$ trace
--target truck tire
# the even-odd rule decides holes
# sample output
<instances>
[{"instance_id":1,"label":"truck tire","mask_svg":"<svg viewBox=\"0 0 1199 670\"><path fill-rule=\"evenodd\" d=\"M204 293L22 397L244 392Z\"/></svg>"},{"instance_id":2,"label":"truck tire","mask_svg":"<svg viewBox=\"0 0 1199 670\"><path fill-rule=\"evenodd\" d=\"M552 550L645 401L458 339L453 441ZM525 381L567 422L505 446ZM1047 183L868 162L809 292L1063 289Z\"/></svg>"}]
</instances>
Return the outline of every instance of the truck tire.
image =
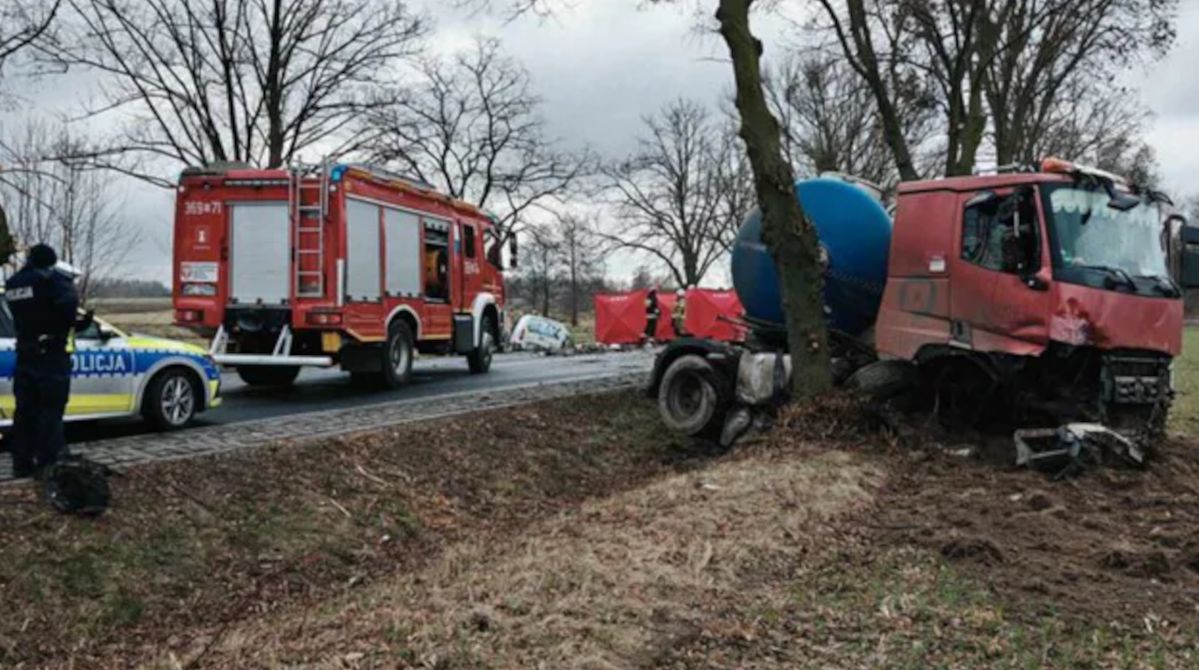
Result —
<instances>
[{"instance_id":1,"label":"truck tire","mask_svg":"<svg viewBox=\"0 0 1199 670\"><path fill-rule=\"evenodd\" d=\"M379 376L379 381L384 388L391 389L399 388L407 384L410 380L414 354L414 339L411 329L405 321L398 319L391 323L388 329L388 336L383 351L382 371Z\"/></svg>"},{"instance_id":2,"label":"truck tire","mask_svg":"<svg viewBox=\"0 0 1199 670\"><path fill-rule=\"evenodd\" d=\"M251 386L265 386L286 387L292 385L300 372L300 366L238 366L237 372L242 381Z\"/></svg>"},{"instance_id":3,"label":"truck tire","mask_svg":"<svg viewBox=\"0 0 1199 670\"><path fill-rule=\"evenodd\" d=\"M176 430L184 427L193 419L203 403L203 392L192 371L179 367L171 367L160 372L153 377L146 388L142 403L142 414L145 420L158 430L165 431Z\"/></svg>"},{"instance_id":4,"label":"truck tire","mask_svg":"<svg viewBox=\"0 0 1199 670\"><path fill-rule=\"evenodd\" d=\"M721 397L718 374L707 360L696 354L686 354L671 363L664 374L659 385L658 398L659 412L665 424L673 430L689 436L716 435L720 431L726 409Z\"/></svg>"},{"instance_id":5,"label":"truck tire","mask_svg":"<svg viewBox=\"0 0 1199 670\"><path fill-rule=\"evenodd\" d=\"M860 368L850 375L846 382L848 388L862 391L874 400L885 401L910 392L918 383L918 375L915 366L908 361L896 360L883 360L870 363Z\"/></svg>"},{"instance_id":6,"label":"truck tire","mask_svg":"<svg viewBox=\"0 0 1199 670\"><path fill-rule=\"evenodd\" d=\"M466 356L471 374L483 374L488 372L491 366L495 348L495 342L493 333L494 329L491 317L485 317L482 323L482 330L478 347Z\"/></svg>"}]
</instances>

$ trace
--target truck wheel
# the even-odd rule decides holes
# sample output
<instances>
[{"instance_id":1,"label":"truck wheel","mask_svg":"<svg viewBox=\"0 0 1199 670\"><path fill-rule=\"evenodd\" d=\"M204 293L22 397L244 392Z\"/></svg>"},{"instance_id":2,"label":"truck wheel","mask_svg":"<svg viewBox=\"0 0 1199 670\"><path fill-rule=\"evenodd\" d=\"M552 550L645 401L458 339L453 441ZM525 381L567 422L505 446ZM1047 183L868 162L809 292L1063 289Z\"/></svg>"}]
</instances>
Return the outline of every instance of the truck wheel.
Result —
<instances>
[{"instance_id":1,"label":"truck wheel","mask_svg":"<svg viewBox=\"0 0 1199 670\"><path fill-rule=\"evenodd\" d=\"M884 401L910 392L918 384L918 376L914 365L908 361L894 360L883 360L870 363L860 368L848 377L846 384L848 388L862 391L875 400Z\"/></svg>"},{"instance_id":2,"label":"truck wheel","mask_svg":"<svg viewBox=\"0 0 1199 670\"><path fill-rule=\"evenodd\" d=\"M292 385L300 371L300 366L238 366L237 372L242 381L251 386L269 386L286 387Z\"/></svg>"},{"instance_id":3,"label":"truck wheel","mask_svg":"<svg viewBox=\"0 0 1199 670\"><path fill-rule=\"evenodd\" d=\"M384 388L393 389L406 385L410 380L414 354L413 336L410 328L406 322L397 319L389 326L387 340L383 351L384 357L382 363L383 367L380 377L381 384Z\"/></svg>"},{"instance_id":4,"label":"truck wheel","mask_svg":"<svg viewBox=\"0 0 1199 670\"><path fill-rule=\"evenodd\" d=\"M689 436L698 436L704 434L715 434L720 430L725 409L722 405L717 373L708 361L698 355L687 354L672 362L663 376L659 387L658 400L659 411L664 422L671 429Z\"/></svg>"},{"instance_id":5,"label":"truck wheel","mask_svg":"<svg viewBox=\"0 0 1199 670\"><path fill-rule=\"evenodd\" d=\"M482 323L482 331L479 346L467 356L470 372L474 374L483 374L489 372L495 349L495 342L493 334L493 326L491 318L487 316Z\"/></svg>"},{"instance_id":6,"label":"truck wheel","mask_svg":"<svg viewBox=\"0 0 1199 670\"><path fill-rule=\"evenodd\" d=\"M202 402L201 393L190 371L180 368L169 368L155 375L147 387L143 401L142 413L144 418L157 429L165 431L178 429L187 425L195 416Z\"/></svg>"}]
</instances>

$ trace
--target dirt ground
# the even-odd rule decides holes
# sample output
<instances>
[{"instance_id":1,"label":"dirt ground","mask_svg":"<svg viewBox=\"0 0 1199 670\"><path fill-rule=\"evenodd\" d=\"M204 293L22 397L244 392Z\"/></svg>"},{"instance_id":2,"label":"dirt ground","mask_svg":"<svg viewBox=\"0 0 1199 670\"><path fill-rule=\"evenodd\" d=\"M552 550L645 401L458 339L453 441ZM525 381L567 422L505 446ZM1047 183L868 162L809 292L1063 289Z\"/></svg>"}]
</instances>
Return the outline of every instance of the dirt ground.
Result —
<instances>
[{"instance_id":1,"label":"dirt ground","mask_svg":"<svg viewBox=\"0 0 1199 670\"><path fill-rule=\"evenodd\" d=\"M305 445L282 445L225 458L152 466L117 482L118 507L97 523L68 520L39 511L25 490L0 489L0 599L9 611L0 620L0 667L624 668L1199 667L1199 443L1178 438L1162 445L1148 470L1095 470L1067 482L985 461L924 432L899 438L876 430L868 412L845 397L787 411L774 432L750 439L728 455L679 441L660 428L653 404L633 392L565 400Z\"/></svg>"},{"instance_id":2,"label":"dirt ground","mask_svg":"<svg viewBox=\"0 0 1199 670\"><path fill-rule=\"evenodd\" d=\"M867 513L838 519L832 535L838 538L802 563L778 569L753 605L732 602L720 618L737 622L734 635L716 634L671 652L669 667L1050 667L1199 668L1199 560L1199 442L1175 438L1162 446L1147 470L1104 469L1065 481L1052 481L1042 473L1003 467L926 436L896 440L881 448L864 433L829 442L827 437L870 422L847 420L856 410L811 408L794 412L785 433L771 437L761 448L777 448L780 442L800 439L800 450L821 453L832 445L863 457L887 475Z\"/></svg>"}]
</instances>

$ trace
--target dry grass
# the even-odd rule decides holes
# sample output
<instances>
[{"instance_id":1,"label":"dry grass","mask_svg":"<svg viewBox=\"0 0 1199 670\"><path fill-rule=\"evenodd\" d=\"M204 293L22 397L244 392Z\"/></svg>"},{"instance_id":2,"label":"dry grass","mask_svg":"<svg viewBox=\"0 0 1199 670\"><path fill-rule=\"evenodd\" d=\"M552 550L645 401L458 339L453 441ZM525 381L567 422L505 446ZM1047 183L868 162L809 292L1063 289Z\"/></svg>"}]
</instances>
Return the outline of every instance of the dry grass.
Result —
<instances>
[{"instance_id":1,"label":"dry grass","mask_svg":"<svg viewBox=\"0 0 1199 670\"><path fill-rule=\"evenodd\" d=\"M754 566L783 558L796 559L821 537L820 528L829 519L867 504L879 473L844 453L831 452L809 459L758 458L725 462L698 473L673 476L613 497L584 504L512 540L459 543L427 570L400 577L388 586L329 608L327 612L253 624L221 649L222 662L233 666L308 663L335 668L346 659L358 659L368 666L606 668L627 668L661 653L675 641L694 635L716 607L745 587Z\"/></svg>"},{"instance_id":2,"label":"dry grass","mask_svg":"<svg viewBox=\"0 0 1199 670\"><path fill-rule=\"evenodd\" d=\"M31 486L0 487L0 603L0 667L125 667L172 652L181 660L196 657L224 626L282 611L296 611L395 574L419 569L464 538L508 537L587 498L623 490L660 475L692 468L701 461L678 444L655 419L654 406L633 392L576 398L410 425L299 445L279 445L212 458L152 464L114 480L114 508L93 522L61 517L35 501Z\"/></svg>"}]
</instances>

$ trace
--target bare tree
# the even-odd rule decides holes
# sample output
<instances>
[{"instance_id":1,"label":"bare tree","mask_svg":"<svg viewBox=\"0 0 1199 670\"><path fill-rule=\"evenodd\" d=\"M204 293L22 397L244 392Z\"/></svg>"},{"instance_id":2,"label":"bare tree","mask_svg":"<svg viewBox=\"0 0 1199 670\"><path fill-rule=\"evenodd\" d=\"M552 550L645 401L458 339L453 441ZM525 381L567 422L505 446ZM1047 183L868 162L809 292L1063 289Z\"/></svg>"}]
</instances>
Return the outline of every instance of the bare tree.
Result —
<instances>
[{"instance_id":1,"label":"bare tree","mask_svg":"<svg viewBox=\"0 0 1199 670\"><path fill-rule=\"evenodd\" d=\"M925 80L905 57L918 47L913 37L915 22L912 11L902 2L888 12L887 0L844 0L843 5L832 0L818 0L829 23L829 29L835 37L847 64L862 78L874 98L887 144L891 150L901 180L911 180L919 177L911 147L904 133L897 83L914 79Z\"/></svg>"},{"instance_id":2,"label":"bare tree","mask_svg":"<svg viewBox=\"0 0 1199 670\"><path fill-rule=\"evenodd\" d=\"M48 35L62 5L63 0L5 0L0 6L0 70L9 58L28 47L35 41Z\"/></svg>"},{"instance_id":3,"label":"bare tree","mask_svg":"<svg viewBox=\"0 0 1199 670\"><path fill-rule=\"evenodd\" d=\"M724 252L731 251L740 228L749 214L757 205L752 170L737 131L735 111L731 110L717 128L714 140L717 147L715 154L715 188L717 196L716 240Z\"/></svg>"},{"instance_id":4,"label":"bare tree","mask_svg":"<svg viewBox=\"0 0 1199 670\"><path fill-rule=\"evenodd\" d=\"M0 83L2 83L5 64L14 56L30 47L35 41L49 35L64 0L4 0L0 5ZM7 214L0 208L0 264L4 263L16 250L14 237L10 229L11 223ZM11 183L10 176L4 172L5 166L0 162L0 186Z\"/></svg>"},{"instance_id":5,"label":"bare tree","mask_svg":"<svg viewBox=\"0 0 1199 670\"><path fill-rule=\"evenodd\" d=\"M590 223L579 215L568 214L558 217L555 225L559 253L561 257L561 267L568 289L568 297L571 326L578 326L584 286L593 284L593 279L603 274L599 239Z\"/></svg>"},{"instance_id":6,"label":"bare tree","mask_svg":"<svg viewBox=\"0 0 1199 670\"><path fill-rule=\"evenodd\" d=\"M363 144L371 157L438 187L444 192L494 212L501 245L519 232L533 211L542 210L575 189L592 170L593 159L588 151L574 153L560 149L547 135L539 110L541 101L533 92L528 72L518 62L503 53L497 40L483 39L471 49L447 59L426 59L418 66L419 82L397 93L368 113Z\"/></svg>"},{"instance_id":7,"label":"bare tree","mask_svg":"<svg viewBox=\"0 0 1199 670\"><path fill-rule=\"evenodd\" d=\"M840 58L817 51L805 54L793 53L777 68L767 74L764 85L772 110L782 123L784 153L795 170L801 174L816 174L831 171L855 175L889 189L898 179L891 151L887 144L874 96L858 75ZM913 144L912 137L924 127L928 114L918 100L906 107L904 123L906 142Z\"/></svg>"},{"instance_id":8,"label":"bare tree","mask_svg":"<svg viewBox=\"0 0 1199 670\"><path fill-rule=\"evenodd\" d=\"M1129 107L1130 93L1113 84L1117 72L1129 65L1162 55L1171 45L1176 34L1172 19L1178 3L1172 0L1008 0L1014 9L1006 14L1006 21L996 26L1002 32L1000 53L990 64L984 86L989 105L996 155L998 164L1035 160L1040 146L1053 141L1060 131L1063 112L1072 120L1077 107L1088 105Z\"/></svg>"},{"instance_id":9,"label":"bare tree","mask_svg":"<svg viewBox=\"0 0 1199 670\"><path fill-rule=\"evenodd\" d=\"M649 289L674 289L679 287L673 284L673 280L667 275L663 275L659 272L655 272L655 268L648 265L643 264L637 266L629 281L628 287L632 290Z\"/></svg>"},{"instance_id":10,"label":"bare tree","mask_svg":"<svg viewBox=\"0 0 1199 670\"><path fill-rule=\"evenodd\" d=\"M531 294L531 301L542 316L549 317L555 277L559 270L561 262L561 245L550 226L543 224L534 224L526 227L522 233L525 240L524 260L520 274L529 287Z\"/></svg>"},{"instance_id":11,"label":"bare tree","mask_svg":"<svg viewBox=\"0 0 1199 670\"><path fill-rule=\"evenodd\" d=\"M903 135L900 107L894 104L894 72L906 73L898 81L907 81L913 74L933 88L940 118L937 134L943 138L943 172L948 175L969 174L984 143L991 138L999 163L1030 159L1031 149L1051 136L1058 106L1070 103L1062 96L1072 78L1079 80L1092 90L1109 95L1110 80L1128 64L1165 51L1174 39L1173 19L1178 0L819 0L826 26L848 62L873 92L886 136L902 179L915 179L918 173L912 142Z\"/></svg>"},{"instance_id":12,"label":"bare tree","mask_svg":"<svg viewBox=\"0 0 1199 670\"><path fill-rule=\"evenodd\" d=\"M659 260L671 273L679 286L698 284L728 246L728 229L738 226L742 217L729 211L734 208L746 209L747 199L730 203L728 195L746 192L747 182L737 183L738 178L748 180L748 171L738 171L738 148L723 125L715 121L707 110L696 102L681 99L667 105L658 115L644 119L647 134L640 139L634 155L604 170L617 209L616 226L603 236L617 246L647 254Z\"/></svg>"},{"instance_id":13,"label":"bare tree","mask_svg":"<svg viewBox=\"0 0 1199 670\"><path fill-rule=\"evenodd\" d=\"M1151 148L1143 141L1144 127L1150 115L1137 102L1132 92L1116 90L1113 94L1096 90L1082 82L1070 81L1066 86L1050 117L1043 122L1045 130L1025 151L1024 160L1053 155L1071 158L1122 175L1141 185L1155 186L1159 180L1156 159Z\"/></svg>"},{"instance_id":14,"label":"bare tree","mask_svg":"<svg viewBox=\"0 0 1199 670\"><path fill-rule=\"evenodd\" d=\"M105 78L103 103L88 110L88 114L126 120L121 136L87 156L95 162L162 185L173 183L146 167L146 159L162 158L191 165L234 160L269 167L281 166L305 151L327 146L368 103L367 92L386 83L396 64L417 52L426 24L401 0L212 0L202 3L185 0L65 0L71 10L59 37L41 42L42 58L67 68L80 68Z\"/></svg>"},{"instance_id":15,"label":"bare tree","mask_svg":"<svg viewBox=\"0 0 1199 670\"><path fill-rule=\"evenodd\" d=\"M81 295L85 298L92 283L118 277L120 268L139 239L139 232L119 210L119 204L112 197L109 181L104 174L52 158L81 150L82 145L63 125L29 121L10 137L0 142L0 160L10 168L8 178L0 188L0 199L10 214L10 228L19 248L26 248L37 243L48 243L57 250L61 259L73 265L83 273L80 282Z\"/></svg>"}]
</instances>

